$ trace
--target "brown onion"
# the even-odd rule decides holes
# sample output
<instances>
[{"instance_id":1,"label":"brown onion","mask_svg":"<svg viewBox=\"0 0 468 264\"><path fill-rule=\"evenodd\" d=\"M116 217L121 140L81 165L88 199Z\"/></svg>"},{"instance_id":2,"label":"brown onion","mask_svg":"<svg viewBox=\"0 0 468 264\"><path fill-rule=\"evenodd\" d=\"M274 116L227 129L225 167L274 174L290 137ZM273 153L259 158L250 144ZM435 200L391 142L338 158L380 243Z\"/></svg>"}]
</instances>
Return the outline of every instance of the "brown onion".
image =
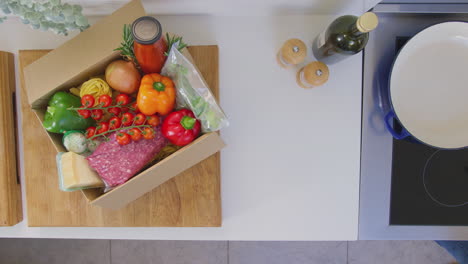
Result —
<instances>
[{"instance_id":1,"label":"brown onion","mask_svg":"<svg viewBox=\"0 0 468 264\"><path fill-rule=\"evenodd\" d=\"M105 76L106 80L110 87L120 92L124 93L131 94L137 91L139 87L141 79L141 75L140 74L132 62L128 62L123 60L116 60L108 65L105 71Z\"/></svg>"}]
</instances>

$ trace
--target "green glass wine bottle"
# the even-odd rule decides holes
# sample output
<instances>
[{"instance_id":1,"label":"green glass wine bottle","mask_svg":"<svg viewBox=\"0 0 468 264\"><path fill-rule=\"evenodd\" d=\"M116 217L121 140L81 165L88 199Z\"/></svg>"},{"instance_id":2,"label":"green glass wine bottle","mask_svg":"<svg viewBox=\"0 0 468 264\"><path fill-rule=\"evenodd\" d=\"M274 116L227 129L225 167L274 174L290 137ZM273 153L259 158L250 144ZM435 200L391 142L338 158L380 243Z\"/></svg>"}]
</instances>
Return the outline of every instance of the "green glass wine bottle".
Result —
<instances>
[{"instance_id":1,"label":"green glass wine bottle","mask_svg":"<svg viewBox=\"0 0 468 264\"><path fill-rule=\"evenodd\" d=\"M378 24L378 18L373 12L368 12L359 17L350 15L342 16L334 20L326 30L317 36L313 43L312 48L313 53L316 59L330 65L338 62L362 51L368 42L369 32L375 29Z\"/></svg>"}]
</instances>

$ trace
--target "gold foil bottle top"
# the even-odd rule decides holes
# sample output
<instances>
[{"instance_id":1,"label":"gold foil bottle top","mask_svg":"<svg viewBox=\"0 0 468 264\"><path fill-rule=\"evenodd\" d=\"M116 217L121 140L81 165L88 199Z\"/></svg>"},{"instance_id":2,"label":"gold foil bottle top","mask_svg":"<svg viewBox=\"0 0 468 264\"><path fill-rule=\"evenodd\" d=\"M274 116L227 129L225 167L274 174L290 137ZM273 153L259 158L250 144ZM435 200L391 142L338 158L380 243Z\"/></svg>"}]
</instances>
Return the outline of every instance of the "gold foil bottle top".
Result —
<instances>
[{"instance_id":1,"label":"gold foil bottle top","mask_svg":"<svg viewBox=\"0 0 468 264\"><path fill-rule=\"evenodd\" d=\"M377 27L379 22L378 19L378 18L375 13L369 12L367 12L360 16L357 21L356 24L358 30L365 33L373 30Z\"/></svg>"}]
</instances>

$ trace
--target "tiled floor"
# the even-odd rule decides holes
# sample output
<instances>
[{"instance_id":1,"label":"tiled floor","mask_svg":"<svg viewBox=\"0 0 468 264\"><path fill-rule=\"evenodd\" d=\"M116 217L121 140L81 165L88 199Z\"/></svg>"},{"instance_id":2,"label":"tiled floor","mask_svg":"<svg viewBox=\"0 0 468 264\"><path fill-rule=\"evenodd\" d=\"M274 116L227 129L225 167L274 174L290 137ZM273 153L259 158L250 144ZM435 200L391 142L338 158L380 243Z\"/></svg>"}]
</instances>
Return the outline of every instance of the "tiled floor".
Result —
<instances>
[{"instance_id":1,"label":"tiled floor","mask_svg":"<svg viewBox=\"0 0 468 264\"><path fill-rule=\"evenodd\" d=\"M77 263L122 264L130 263L179 264L302 264L310 263L327 264L407 264L451 264L455 261L447 252L432 241L377 241L339 242L252 242L174 241L83 240L35 239L0 239L0 263L17 264L33 263L38 264L49 264L62 263L73 264Z\"/></svg>"}]
</instances>

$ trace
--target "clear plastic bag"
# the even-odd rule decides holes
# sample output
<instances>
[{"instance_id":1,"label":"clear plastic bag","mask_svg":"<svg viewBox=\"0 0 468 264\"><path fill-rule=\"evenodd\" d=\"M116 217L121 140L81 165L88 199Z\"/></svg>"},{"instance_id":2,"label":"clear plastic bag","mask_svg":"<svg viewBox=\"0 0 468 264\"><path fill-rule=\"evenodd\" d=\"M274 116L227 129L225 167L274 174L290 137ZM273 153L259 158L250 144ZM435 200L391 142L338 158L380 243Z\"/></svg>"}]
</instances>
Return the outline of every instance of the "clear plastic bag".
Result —
<instances>
[{"instance_id":1,"label":"clear plastic bag","mask_svg":"<svg viewBox=\"0 0 468 264\"><path fill-rule=\"evenodd\" d=\"M165 64L162 70L161 74L169 77L173 80L177 91L176 109L187 108L193 111L195 115L200 121L202 125L202 132L210 132L217 131L229 125L229 121L224 113L217 103L209 88L195 66L177 49L178 43L175 43L171 49Z\"/></svg>"}]
</instances>

